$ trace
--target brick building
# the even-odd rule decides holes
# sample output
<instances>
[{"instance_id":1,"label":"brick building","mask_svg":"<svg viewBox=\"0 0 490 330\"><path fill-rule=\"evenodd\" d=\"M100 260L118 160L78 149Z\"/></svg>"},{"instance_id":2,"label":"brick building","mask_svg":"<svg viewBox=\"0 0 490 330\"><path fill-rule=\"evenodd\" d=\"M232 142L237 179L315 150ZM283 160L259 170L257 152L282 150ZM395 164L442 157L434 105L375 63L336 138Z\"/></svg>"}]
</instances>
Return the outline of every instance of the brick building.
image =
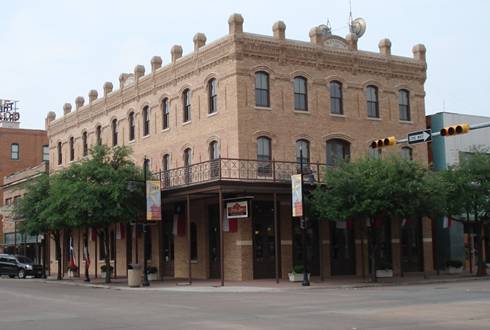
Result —
<instances>
[{"instance_id":1,"label":"brick building","mask_svg":"<svg viewBox=\"0 0 490 330\"><path fill-rule=\"evenodd\" d=\"M272 37L244 32L242 15L234 14L228 20L229 34L207 45L204 33L194 35L194 51L184 57L181 45L172 46L170 62L162 67L162 59L156 56L151 59L151 72L146 73L143 65L137 65L132 73L120 74L118 91L109 81L104 84L102 98L95 89L90 91L88 105L81 96L75 99L75 112L70 104L63 105L64 116L58 120L53 112L46 117L50 146L51 171L57 171L84 157L90 145L97 143L132 146L134 160L141 165L145 156L150 159L150 170L161 179L164 220L151 228L150 264L158 268L159 276L205 278L219 278L223 272L225 279L240 280L281 277L285 278L294 265L302 262L299 223L291 218L290 175L298 173L299 148L303 149L308 185L321 181L325 170L340 160L367 156L371 139L391 135L399 136L425 127L424 84L426 77L425 46L414 45L412 58L391 55L391 41L387 39L380 40L378 53L358 50L356 35L349 34L343 39L317 26L309 31L310 42L286 39L286 25L280 21L274 24ZM312 226L308 231L312 275L368 274L367 243L359 224L327 223L310 218ZM400 223L385 224L383 254L396 274L400 273L400 254L410 250L410 261L402 266L405 271L433 271L431 223L419 221L400 230ZM126 275L126 264L142 261L141 231L134 227L115 225L111 234L111 255L117 275ZM234 221L224 218L225 203L237 201L248 207L248 216ZM387 150L427 163L427 151L425 145ZM91 258L101 255L95 236L90 241ZM71 232L76 247L86 229ZM98 274L97 263L92 262L90 272Z\"/></svg>"},{"instance_id":2,"label":"brick building","mask_svg":"<svg viewBox=\"0 0 490 330\"><path fill-rule=\"evenodd\" d=\"M0 121L0 208L7 204L13 203L15 199L21 197L16 195L6 198L3 191L4 177L21 170L37 165L43 161L49 159L49 153L47 132L43 130L19 129L19 123L9 123L4 127ZM3 231L4 223L4 219L0 211L0 216L2 221L0 227L0 236L3 244L0 247L1 252L3 249L4 235Z\"/></svg>"}]
</instances>

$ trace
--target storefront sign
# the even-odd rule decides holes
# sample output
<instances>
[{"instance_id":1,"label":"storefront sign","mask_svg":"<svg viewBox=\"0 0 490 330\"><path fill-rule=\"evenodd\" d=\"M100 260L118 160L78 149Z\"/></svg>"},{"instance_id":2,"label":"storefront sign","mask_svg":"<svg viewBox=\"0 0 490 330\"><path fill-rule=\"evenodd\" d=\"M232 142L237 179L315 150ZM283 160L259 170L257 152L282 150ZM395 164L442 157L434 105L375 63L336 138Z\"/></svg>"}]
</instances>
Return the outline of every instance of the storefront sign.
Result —
<instances>
[{"instance_id":1,"label":"storefront sign","mask_svg":"<svg viewBox=\"0 0 490 330\"><path fill-rule=\"evenodd\" d=\"M295 217L302 217L303 215L302 187L301 180L301 174L291 175L292 195L292 216Z\"/></svg>"},{"instance_id":2,"label":"storefront sign","mask_svg":"<svg viewBox=\"0 0 490 330\"><path fill-rule=\"evenodd\" d=\"M235 201L233 202L228 202L226 205L226 215L228 219L247 218L248 218L248 202L246 201Z\"/></svg>"},{"instance_id":3,"label":"storefront sign","mask_svg":"<svg viewBox=\"0 0 490 330\"><path fill-rule=\"evenodd\" d=\"M161 200L160 181L156 180L146 181L146 188L147 210L147 220L150 221L161 220Z\"/></svg>"},{"instance_id":4,"label":"storefront sign","mask_svg":"<svg viewBox=\"0 0 490 330\"><path fill-rule=\"evenodd\" d=\"M20 114L17 110L17 101L0 99L0 121L9 122L18 122L20 119Z\"/></svg>"}]
</instances>

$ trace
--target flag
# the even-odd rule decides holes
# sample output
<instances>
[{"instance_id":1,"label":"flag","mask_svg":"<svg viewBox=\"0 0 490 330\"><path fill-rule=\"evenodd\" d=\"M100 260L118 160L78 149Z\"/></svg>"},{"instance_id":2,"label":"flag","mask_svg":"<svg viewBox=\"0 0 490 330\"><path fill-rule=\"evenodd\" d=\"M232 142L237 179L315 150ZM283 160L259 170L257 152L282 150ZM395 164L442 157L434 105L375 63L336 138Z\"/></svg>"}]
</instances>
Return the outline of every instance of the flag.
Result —
<instances>
[{"instance_id":1,"label":"flag","mask_svg":"<svg viewBox=\"0 0 490 330\"><path fill-rule=\"evenodd\" d=\"M88 268L90 267L90 259L88 245L88 240L84 240L83 253L83 260L85 261L87 269Z\"/></svg>"},{"instance_id":2,"label":"flag","mask_svg":"<svg viewBox=\"0 0 490 330\"><path fill-rule=\"evenodd\" d=\"M78 268L76 264L75 257L75 255L73 245L73 239L70 235L69 246L69 253L70 259L69 264L71 269L73 270Z\"/></svg>"}]
</instances>

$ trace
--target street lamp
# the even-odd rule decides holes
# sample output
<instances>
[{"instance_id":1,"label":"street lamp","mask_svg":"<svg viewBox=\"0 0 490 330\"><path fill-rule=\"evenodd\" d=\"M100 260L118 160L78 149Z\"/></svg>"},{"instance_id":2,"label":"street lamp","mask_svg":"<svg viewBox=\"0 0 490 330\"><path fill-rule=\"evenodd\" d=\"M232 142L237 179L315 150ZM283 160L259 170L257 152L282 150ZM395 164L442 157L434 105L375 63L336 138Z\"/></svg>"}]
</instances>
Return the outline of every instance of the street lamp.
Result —
<instances>
[{"instance_id":1,"label":"street lamp","mask_svg":"<svg viewBox=\"0 0 490 330\"><path fill-rule=\"evenodd\" d=\"M304 269L302 286L310 286L308 275L308 261L307 248L306 239L307 221L305 204L304 193L303 167L303 151L301 146L300 148L300 165L301 183L301 187L302 211L301 221L300 223L302 231L303 259Z\"/></svg>"}]
</instances>

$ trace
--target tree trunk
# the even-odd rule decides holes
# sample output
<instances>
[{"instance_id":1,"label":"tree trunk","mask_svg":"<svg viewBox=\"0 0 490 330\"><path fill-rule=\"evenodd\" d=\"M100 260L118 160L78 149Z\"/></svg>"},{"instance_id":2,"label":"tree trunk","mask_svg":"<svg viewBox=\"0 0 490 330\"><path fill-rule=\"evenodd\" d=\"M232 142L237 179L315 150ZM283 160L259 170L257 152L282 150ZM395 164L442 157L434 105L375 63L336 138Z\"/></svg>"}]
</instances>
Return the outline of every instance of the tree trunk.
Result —
<instances>
[{"instance_id":1,"label":"tree trunk","mask_svg":"<svg viewBox=\"0 0 490 330\"><path fill-rule=\"evenodd\" d=\"M483 224L484 223L480 222L479 227L477 231L477 235L478 253L478 259L477 261L478 267L476 276L483 276L487 275L486 269L486 265L483 258L484 247L483 246L483 241L482 237L483 231Z\"/></svg>"},{"instance_id":2,"label":"tree trunk","mask_svg":"<svg viewBox=\"0 0 490 330\"><path fill-rule=\"evenodd\" d=\"M105 283L110 283L111 281L110 259L109 252L109 231L108 226L104 227L104 236L103 234L104 239L105 259L106 272L105 273Z\"/></svg>"},{"instance_id":3,"label":"tree trunk","mask_svg":"<svg viewBox=\"0 0 490 330\"><path fill-rule=\"evenodd\" d=\"M371 281L373 282L377 282L376 271L376 261L377 249L376 234L374 226L375 225L374 221L370 218L370 227L369 231L370 245L371 247L370 252L370 256L369 256L371 263Z\"/></svg>"}]
</instances>

